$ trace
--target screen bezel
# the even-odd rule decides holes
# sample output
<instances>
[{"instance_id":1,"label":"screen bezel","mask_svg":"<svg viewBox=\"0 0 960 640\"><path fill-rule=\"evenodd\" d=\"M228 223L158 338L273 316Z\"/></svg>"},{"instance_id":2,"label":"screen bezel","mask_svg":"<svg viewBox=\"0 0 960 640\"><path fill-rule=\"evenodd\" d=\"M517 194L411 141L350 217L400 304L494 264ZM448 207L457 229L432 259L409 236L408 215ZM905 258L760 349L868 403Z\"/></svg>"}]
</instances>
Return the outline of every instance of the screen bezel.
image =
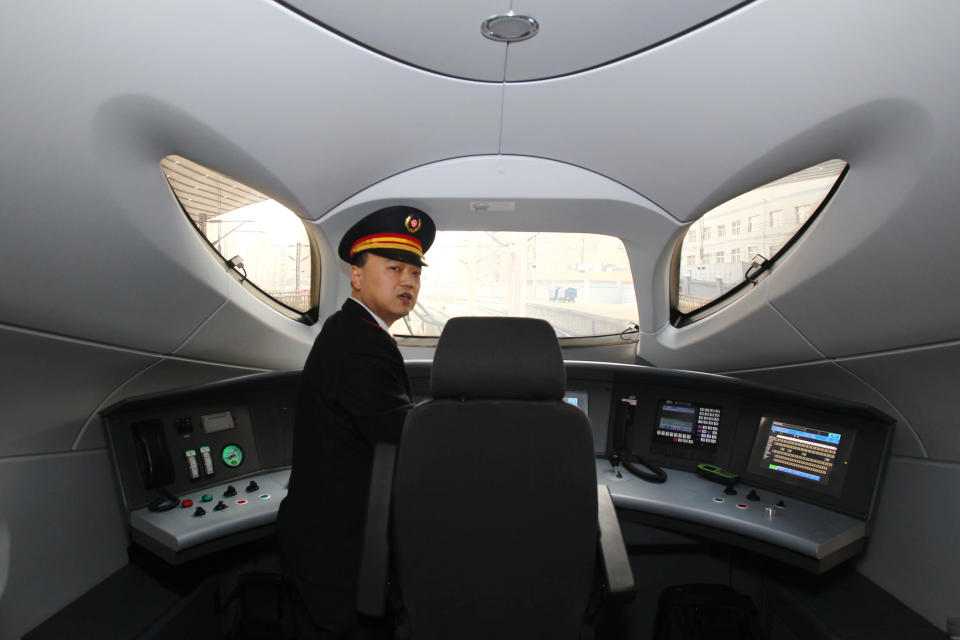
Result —
<instances>
[{"instance_id":1,"label":"screen bezel","mask_svg":"<svg viewBox=\"0 0 960 640\"><path fill-rule=\"evenodd\" d=\"M649 446L651 451L660 455L682 455L686 452L696 452L698 459L708 460L714 458L719 448L721 430L719 422L716 426L717 430L717 442L709 443L698 440L688 443L671 442L668 436L664 436L657 433L664 415L664 407L669 403L676 405L686 405L694 408L694 416L693 427L695 431L702 408L718 410L717 416L722 420L724 410L721 405L690 400L667 397L658 399L655 421L651 430Z\"/></svg>"},{"instance_id":2,"label":"screen bezel","mask_svg":"<svg viewBox=\"0 0 960 640\"><path fill-rule=\"evenodd\" d=\"M812 493L838 498L842 495L849 469L850 460L857 434L857 428L802 417L770 413L762 413L756 428L746 467L747 474L770 481L799 488ZM841 436L828 484L823 485L811 480L770 470L763 462L763 454L773 425L778 422L794 426L833 432Z\"/></svg>"},{"instance_id":3,"label":"screen bezel","mask_svg":"<svg viewBox=\"0 0 960 640\"><path fill-rule=\"evenodd\" d=\"M563 398L563 401L583 411L589 417L589 392L584 390L567 390ZM570 399L575 399L577 403L570 402Z\"/></svg>"}]
</instances>

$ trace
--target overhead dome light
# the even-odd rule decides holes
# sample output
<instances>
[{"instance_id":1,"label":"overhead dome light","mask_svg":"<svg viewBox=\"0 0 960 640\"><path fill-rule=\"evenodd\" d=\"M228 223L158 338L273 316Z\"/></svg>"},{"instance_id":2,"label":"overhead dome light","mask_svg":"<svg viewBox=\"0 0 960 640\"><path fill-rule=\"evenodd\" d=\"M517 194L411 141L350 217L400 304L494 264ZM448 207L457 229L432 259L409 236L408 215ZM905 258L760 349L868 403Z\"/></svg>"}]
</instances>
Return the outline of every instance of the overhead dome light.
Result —
<instances>
[{"instance_id":1,"label":"overhead dome light","mask_svg":"<svg viewBox=\"0 0 960 640\"><path fill-rule=\"evenodd\" d=\"M481 32L485 38L500 42L516 42L528 39L536 35L539 29L539 24L535 19L529 16L515 14L514 11L495 15L488 18L481 24Z\"/></svg>"}]
</instances>

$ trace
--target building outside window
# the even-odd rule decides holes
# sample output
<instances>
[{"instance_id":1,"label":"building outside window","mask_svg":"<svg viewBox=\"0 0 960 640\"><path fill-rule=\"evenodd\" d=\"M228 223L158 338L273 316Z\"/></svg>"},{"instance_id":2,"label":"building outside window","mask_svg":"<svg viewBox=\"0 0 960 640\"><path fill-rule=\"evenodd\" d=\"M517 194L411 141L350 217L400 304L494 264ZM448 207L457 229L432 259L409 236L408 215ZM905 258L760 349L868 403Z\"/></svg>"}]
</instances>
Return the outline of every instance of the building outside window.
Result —
<instances>
[{"instance_id":1,"label":"building outside window","mask_svg":"<svg viewBox=\"0 0 960 640\"><path fill-rule=\"evenodd\" d=\"M687 263L678 263L678 285L680 297L677 308L681 313L688 313L707 304L743 281L744 265L762 254L767 260L774 260L777 253L799 232L815 213L845 169L846 163L835 158L794 173L742 194L706 212L689 229L681 244L681 256L698 255L704 256L695 267Z\"/></svg>"}]
</instances>

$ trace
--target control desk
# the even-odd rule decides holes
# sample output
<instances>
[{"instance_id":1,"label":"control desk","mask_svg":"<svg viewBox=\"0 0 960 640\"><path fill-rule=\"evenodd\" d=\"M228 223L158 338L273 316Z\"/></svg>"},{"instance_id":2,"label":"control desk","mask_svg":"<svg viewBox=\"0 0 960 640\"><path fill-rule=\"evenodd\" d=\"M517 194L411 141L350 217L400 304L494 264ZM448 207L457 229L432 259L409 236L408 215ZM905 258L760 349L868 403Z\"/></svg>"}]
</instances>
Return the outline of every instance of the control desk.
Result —
<instances>
[{"instance_id":1,"label":"control desk","mask_svg":"<svg viewBox=\"0 0 960 640\"><path fill-rule=\"evenodd\" d=\"M895 425L891 418L869 406L765 386L724 376L629 365L567 361L567 401L587 412L593 429L598 482L608 484L622 521L635 522L744 548L820 573L862 551L868 534ZM202 386L125 400L101 412L122 502L133 540L174 564L270 533L289 478L298 371L252 375ZM430 361L409 361L407 365L416 401L428 398Z\"/></svg>"}]
</instances>

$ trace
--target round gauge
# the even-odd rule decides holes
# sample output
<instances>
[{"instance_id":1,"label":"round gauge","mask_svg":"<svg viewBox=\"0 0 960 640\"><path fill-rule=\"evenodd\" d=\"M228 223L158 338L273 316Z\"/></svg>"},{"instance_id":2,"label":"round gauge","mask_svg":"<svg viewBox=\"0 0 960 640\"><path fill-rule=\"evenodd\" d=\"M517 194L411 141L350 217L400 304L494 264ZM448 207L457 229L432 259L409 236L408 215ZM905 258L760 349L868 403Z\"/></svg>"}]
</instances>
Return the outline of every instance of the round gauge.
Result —
<instances>
[{"instance_id":1,"label":"round gauge","mask_svg":"<svg viewBox=\"0 0 960 640\"><path fill-rule=\"evenodd\" d=\"M243 452L239 445L231 444L227 444L223 449L221 454L223 462L230 467L237 467L243 462Z\"/></svg>"}]
</instances>

